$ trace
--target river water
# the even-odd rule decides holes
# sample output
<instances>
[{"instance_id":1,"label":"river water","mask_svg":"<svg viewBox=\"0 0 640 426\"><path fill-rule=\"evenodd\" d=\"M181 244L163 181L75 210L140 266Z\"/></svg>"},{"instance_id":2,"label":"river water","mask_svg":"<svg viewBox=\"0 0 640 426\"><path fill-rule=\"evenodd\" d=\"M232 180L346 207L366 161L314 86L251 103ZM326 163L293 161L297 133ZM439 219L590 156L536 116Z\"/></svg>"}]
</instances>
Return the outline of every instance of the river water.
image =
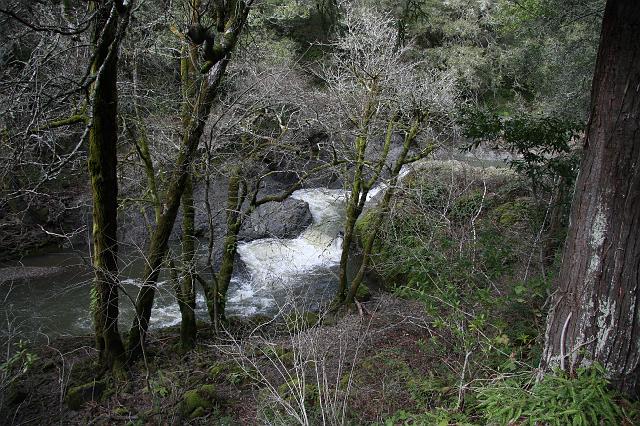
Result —
<instances>
[{"instance_id":1,"label":"river water","mask_svg":"<svg viewBox=\"0 0 640 426\"><path fill-rule=\"evenodd\" d=\"M344 217L345 191L316 188L295 191L291 197L308 202L313 219L311 224L299 237L292 239L267 238L239 244L238 253L241 262L229 289L227 311L230 316L274 315L279 308L294 300L313 308L329 300L335 293L342 240L340 233ZM53 267L64 266L64 273L50 277L13 283L9 282L0 283L0 317L2 333L21 333L30 335L51 336L86 334L91 331L92 325L89 303L92 278L89 253L84 250L63 250L56 252L25 258L21 262L24 266ZM121 250L121 280L125 293L120 297L121 329L127 329L133 318L133 301L139 288L144 262L143 253L135 250ZM180 322L180 314L173 291L165 276L161 275L151 320L151 328L175 325ZM197 296L197 316L203 319L208 318L204 298L200 290ZM205 279L210 278L204 266L201 273Z\"/></svg>"}]
</instances>

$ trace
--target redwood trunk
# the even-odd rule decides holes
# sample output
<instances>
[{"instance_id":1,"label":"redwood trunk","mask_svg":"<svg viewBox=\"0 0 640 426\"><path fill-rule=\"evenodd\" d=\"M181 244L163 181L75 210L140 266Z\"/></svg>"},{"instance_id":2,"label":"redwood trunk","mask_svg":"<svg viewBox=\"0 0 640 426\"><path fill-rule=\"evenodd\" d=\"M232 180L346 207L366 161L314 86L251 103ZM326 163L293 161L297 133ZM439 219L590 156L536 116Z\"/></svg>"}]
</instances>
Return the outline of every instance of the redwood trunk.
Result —
<instances>
[{"instance_id":1,"label":"redwood trunk","mask_svg":"<svg viewBox=\"0 0 640 426\"><path fill-rule=\"evenodd\" d=\"M565 244L558 288L553 298L548 319L543 363L544 367L564 366L570 370L596 362L604 366L614 385L636 398L640 389L640 240L640 78L640 8L635 0L608 0L604 16L601 38L592 90L592 107L585 140L585 152L575 190L568 236Z\"/></svg>"}]
</instances>

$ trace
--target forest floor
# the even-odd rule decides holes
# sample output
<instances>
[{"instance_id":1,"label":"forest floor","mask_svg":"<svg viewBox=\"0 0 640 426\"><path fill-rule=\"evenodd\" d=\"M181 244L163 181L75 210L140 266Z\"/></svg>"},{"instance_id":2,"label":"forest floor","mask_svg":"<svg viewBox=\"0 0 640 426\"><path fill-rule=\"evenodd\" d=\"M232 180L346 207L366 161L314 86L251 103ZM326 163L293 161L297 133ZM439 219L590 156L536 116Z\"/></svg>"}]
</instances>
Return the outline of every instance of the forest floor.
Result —
<instances>
[{"instance_id":1,"label":"forest floor","mask_svg":"<svg viewBox=\"0 0 640 426\"><path fill-rule=\"evenodd\" d=\"M314 315L303 315L279 324L236 323L229 332L215 335L210 328L201 328L199 346L185 355L178 350L179 334L176 329L164 329L151 334L145 361L131 367L129 380L124 383L107 383L103 391L100 381L90 391L94 396L84 394L81 407L69 408L69 390L94 380L96 355L91 337L60 338L34 351L37 358L24 378L11 387L3 414L6 424L55 423L72 424L261 424L267 422L279 423L287 418L345 415L352 422L359 424L376 423L401 409L412 409L416 404L406 377L406 373L428 376L429 370L449 361L424 347L434 334L421 303L382 294L360 305L362 310L319 319ZM200 392L203 401L193 403L188 397Z\"/></svg>"}]
</instances>

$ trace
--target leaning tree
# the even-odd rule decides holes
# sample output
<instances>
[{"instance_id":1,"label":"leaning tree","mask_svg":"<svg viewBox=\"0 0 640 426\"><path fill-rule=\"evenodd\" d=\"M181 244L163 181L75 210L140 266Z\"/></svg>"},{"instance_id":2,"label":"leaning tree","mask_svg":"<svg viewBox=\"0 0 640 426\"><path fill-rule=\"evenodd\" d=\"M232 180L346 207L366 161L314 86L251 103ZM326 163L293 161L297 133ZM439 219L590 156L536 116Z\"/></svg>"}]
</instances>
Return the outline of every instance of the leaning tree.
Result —
<instances>
[{"instance_id":1,"label":"leaning tree","mask_svg":"<svg viewBox=\"0 0 640 426\"><path fill-rule=\"evenodd\" d=\"M546 368L559 367L570 371L597 362L604 366L613 384L633 397L637 397L640 387L640 234L640 40L640 8L634 0L608 0L604 14L600 44L591 95L591 113L585 137L585 152L575 190L569 230L564 249L558 287L553 297L548 319L543 363Z\"/></svg>"}]
</instances>

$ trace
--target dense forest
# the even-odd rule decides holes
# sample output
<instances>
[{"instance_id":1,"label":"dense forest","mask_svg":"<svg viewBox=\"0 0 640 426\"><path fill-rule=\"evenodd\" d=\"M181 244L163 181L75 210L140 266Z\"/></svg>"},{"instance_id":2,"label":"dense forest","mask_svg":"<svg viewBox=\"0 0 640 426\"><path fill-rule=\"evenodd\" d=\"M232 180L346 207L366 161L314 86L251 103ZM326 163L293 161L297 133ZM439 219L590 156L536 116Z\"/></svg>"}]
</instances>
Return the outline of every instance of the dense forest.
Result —
<instances>
[{"instance_id":1,"label":"dense forest","mask_svg":"<svg viewBox=\"0 0 640 426\"><path fill-rule=\"evenodd\" d=\"M0 343L0 415L4 424L430 425L640 425L640 4L625 0L0 0Z\"/></svg>"}]
</instances>

